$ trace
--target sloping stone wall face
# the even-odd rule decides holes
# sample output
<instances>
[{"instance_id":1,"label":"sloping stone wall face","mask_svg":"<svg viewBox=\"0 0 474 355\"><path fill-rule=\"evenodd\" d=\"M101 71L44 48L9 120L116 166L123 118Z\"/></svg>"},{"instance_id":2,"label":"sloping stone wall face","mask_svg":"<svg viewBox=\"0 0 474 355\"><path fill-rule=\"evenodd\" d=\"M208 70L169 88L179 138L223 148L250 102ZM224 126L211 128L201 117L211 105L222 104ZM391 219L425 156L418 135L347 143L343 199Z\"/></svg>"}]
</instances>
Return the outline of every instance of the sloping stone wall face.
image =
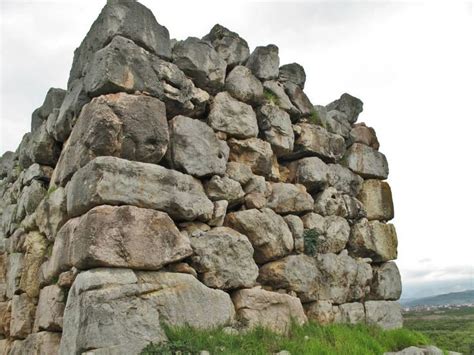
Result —
<instances>
[{"instance_id":1,"label":"sloping stone wall face","mask_svg":"<svg viewBox=\"0 0 474 355\"><path fill-rule=\"evenodd\" d=\"M32 115L32 131L26 134L16 152L6 152L0 160L0 354L136 354L148 343L167 339L161 324L190 325L203 328L225 326L241 329L261 325L285 334L292 321L367 323L393 329L402 326L400 307L396 301L401 293L400 275L394 260L397 256L397 234L391 223L394 213L386 160L373 129L357 121L364 104L348 93L326 106L313 105L304 92L305 70L296 63L281 66L276 45L259 46L252 52L241 36L217 24L206 37L174 41L146 7L134 1L109 1L75 54L67 90L50 89L43 104Z\"/></svg>"}]
</instances>

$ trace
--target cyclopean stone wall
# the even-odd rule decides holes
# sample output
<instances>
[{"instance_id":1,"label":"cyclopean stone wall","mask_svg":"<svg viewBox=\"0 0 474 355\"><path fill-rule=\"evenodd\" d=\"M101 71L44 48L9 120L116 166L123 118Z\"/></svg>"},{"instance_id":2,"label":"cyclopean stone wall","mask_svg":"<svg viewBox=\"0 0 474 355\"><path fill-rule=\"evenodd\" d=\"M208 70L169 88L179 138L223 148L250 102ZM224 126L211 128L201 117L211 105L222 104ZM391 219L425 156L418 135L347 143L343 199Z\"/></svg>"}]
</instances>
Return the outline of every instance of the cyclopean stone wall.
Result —
<instances>
[{"instance_id":1,"label":"cyclopean stone wall","mask_svg":"<svg viewBox=\"0 0 474 355\"><path fill-rule=\"evenodd\" d=\"M137 354L146 344L167 339L161 324L243 328L262 325L284 333L291 322L364 322L392 329L403 325L398 300L401 290L400 276L394 260L397 256L397 235L390 221L394 215L387 164L373 129L358 121L363 103L347 93L326 106L314 106L304 92L305 71L296 63L281 66L276 45L259 46L251 53L245 39L218 24L203 38L190 37L183 41L170 40L168 30L157 23L151 11L135 1L109 1L75 53L67 90L50 89L42 106L32 114L31 132L26 134L16 152L6 152L0 160L1 227L0 282L0 347L2 354Z\"/></svg>"}]
</instances>

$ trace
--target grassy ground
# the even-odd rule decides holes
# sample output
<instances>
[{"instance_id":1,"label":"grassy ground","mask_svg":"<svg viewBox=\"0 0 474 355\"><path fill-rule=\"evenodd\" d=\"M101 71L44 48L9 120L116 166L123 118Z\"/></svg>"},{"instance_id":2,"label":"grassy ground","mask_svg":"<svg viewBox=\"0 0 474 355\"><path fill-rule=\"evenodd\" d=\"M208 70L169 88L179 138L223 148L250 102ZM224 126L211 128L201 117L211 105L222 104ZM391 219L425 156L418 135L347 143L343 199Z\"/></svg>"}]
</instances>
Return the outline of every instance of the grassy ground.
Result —
<instances>
[{"instance_id":1,"label":"grassy ground","mask_svg":"<svg viewBox=\"0 0 474 355\"><path fill-rule=\"evenodd\" d=\"M415 311L408 312L404 314L404 326L409 329L421 332L431 339L433 343L442 348L467 354L474 354L474 307L464 307L456 310Z\"/></svg>"},{"instance_id":2,"label":"grassy ground","mask_svg":"<svg viewBox=\"0 0 474 355\"><path fill-rule=\"evenodd\" d=\"M354 326L346 325L336 325L322 326L312 323L301 326L293 326L288 337L283 337L263 329L256 329L241 335L229 335L219 329L207 331L200 331L189 328L167 329L167 334L171 342L165 345L150 345L142 351L142 355L173 354L177 351L181 351L181 354L197 354L202 350L206 350L213 354L258 355L271 354L283 350L288 350L291 354L332 355L359 355L382 354L387 351L396 351L412 345L430 344L429 340L423 335L417 332L406 329L383 331L378 328L361 325Z\"/></svg>"}]
</instances>

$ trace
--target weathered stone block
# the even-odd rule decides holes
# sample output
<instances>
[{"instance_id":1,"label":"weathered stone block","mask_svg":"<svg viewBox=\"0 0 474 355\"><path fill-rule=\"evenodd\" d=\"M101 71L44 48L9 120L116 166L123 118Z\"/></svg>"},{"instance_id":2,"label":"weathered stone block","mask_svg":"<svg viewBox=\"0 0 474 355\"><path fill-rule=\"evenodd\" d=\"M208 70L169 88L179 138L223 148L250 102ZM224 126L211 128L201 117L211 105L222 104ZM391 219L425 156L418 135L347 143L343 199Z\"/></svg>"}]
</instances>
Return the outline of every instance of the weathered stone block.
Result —
<instances>
[{"instance_id":1,"label":"weathered stone block","mask_svg":"<svg viewBox=\"0 0 474 355\"><path fill-rule=\"evenodd\" d=\"M99 206L89 211L76 222L72 233L60 232L57 238L66 238L67 240L58 242L62 245L67 245L69 250L62 250L58 248L53 248L52 260L61 259L54 254L62 252L70 255L66 265L71 265L79 269L88 269L98 267L123 267L142 270L157 270L169 263L178 261L192 254L189 238L181 234L169 216L165 213L153 210L129 206L114 207L110 206Z\"/></svg>"},{"instance_id":2,"label":"weathered stone block","mask_svg":"<svg viewBox=\"0 0 474 355\"><path fill-rule=\"evenodd\" d=\"M63 316L66 300L66 294L58 285L52 285L43 288L40 293L36 313L34 324L34 331L36 332L44 330L49 331L58 332L62 331L63 320Z\"/></svg>"},{"instance_id":3,"label":"weathered stone block","mask_svg":"<svg viewBox=\"0 0 474 355\"><path fill-rule=\"evenodd\" d=\"M223 289L249 288L254 285L258 275L258 268L253 259L254 249L246 236L226 227L218 227L210 230L199 236L191 238L191 244L195 255L191 257L192 262L191 264L198 272L203 283L209 287Z\"/></svg>"},{"instance_id":4,"label":"weathered stone block","mask_svg":"<svg viewBox=\"0 0 474 355\"><path fill-rule=\"evenodd\" d=\"M382 223L378 221L368 221L367 219L363 219L352 226L348 249L352 255L360 257L369 257L375 262L382 262L397 259L397 246L398 244L396 232L394 225Z\"/></svg>"},{"instance_id":5,"label":"weathered stone block","mask_svg":"<svg viewBox=\"0 0 474 355\"><path fill-rule=\"evenodd\" d=\"M261 210L253 209L229 213L226 217L224 224L229 227L234 229L248 237L255 251L254 256L257 263L263 263L280 258L288 254L292 251L294 246L293 241L293 237L288 227L283 218L268 208L264 208Z\"/></svg>"},{"instance_id":6,"label":"weathered stone block","mask_svg":"<svg viewBox=\"0 0 474 355\"><path fill-rule=\"evenodd\" d=\"M345 143L342 137L329 132L323 128L310 123L300 123L295 125L301 129L299 136L297 136L294 145L294 152L284 157L287 159L293 159L310 156L317 156L325 161L332 162L339 160L344 155L345 149Z\"/></svg>"},{"instance_id":7,"label":"weathered stone block","mask_svg":"<svg viewBox=\"0 0 474 355\"><path fill-rule=\"evenodd\" d=\"M192 177L157 165L129 161L112 157L98 157L79 170L74 176L68 189L67 202L68 213L70 217L78 216L86 212L93 207L104 204L115 205L133 205L139 207L161 210L167 213L173 218L179 220L192 220L199 218L206 220L212 217L213 204L206 196L201 183Z\"/></svg>"},{"instance_id":8,"label":"weathered stone block","mask_svg":"<svg viewBox=\"0 0 474 355\"><path fill-rule=\"evenodd\" d=\"M346 166L354 172L367 179L386 179L389 173L389 169L386 157L381 153L363 144L355 143L348 149L341 162L342 164Z\"/></svg>"},{"instance_id":9,"label":"weathered stone block","mask_svg":"<svg viewBox=\"0 0 474 355\"><path fill-rule=\"evenodd\" d=\"M366 320L367 324L371 325L375 325L379 326L384 329L395 329L403 327L403 321L401 311L401 307L398 302L390 301L365 301Z\"/></svg>"},{"instance_id":10,"label":"weathered stone block","mask_svg":"<svg viewBox=\"0 0 474 355\"><path fill-rule=\"evenodd\" d=\"M235 292L232 297L237 313L237 318L241 323L248 328L252 328L257 326L264 327L279 333L287 333L292 323L301 324L307 323L307 318L304 312L301 302L298 298L285 294L267 291L260 288L253 288L251 289L243 289Z\"/></svg>"},{"instance_id":11,"label":"weathered stone block","mask_svg":"<svg viewBox=\"0 0 474 355\"><path fill-rule=\"evenodd\" d=\"M364 204L368 220L382 220L387 221L393 219L394 215L394 209L391 190L389 184L386 182L372 179L364 181L361 191L359 192L358 199Z\"/></svg>"},{"instance_id":12,"label":"weathered stone block","mask_svg":"<svg viewBox=\"0 0 474 355\"><path fill-rule=\"evenodd\" d=\"M64 186L76 171L98 156L115 156L130 160L151 163L158 163L165 154L168 147L169 137L165 106L160 100L149 96L120 93L102 96L94 99L84 107L73 129L70 137L63 148L55 173L55 179L56 183Z\"/></svg>"},{"instance_id":13,"label":"weathered stone block","mask_svg":"<svg viewBox=\"0 0 474 355\"><path fill-rule=\"evenodd\" d=\"M229 156L229 148L226 142L218 139L214 131L205 123L199 120L183 116L176 116L169 122L170 134L170 145L167 157L169 163L172 168L197 177L203 177L213 175L222 175L225 173L227 161Z\"/></svg>"}]
</instances>

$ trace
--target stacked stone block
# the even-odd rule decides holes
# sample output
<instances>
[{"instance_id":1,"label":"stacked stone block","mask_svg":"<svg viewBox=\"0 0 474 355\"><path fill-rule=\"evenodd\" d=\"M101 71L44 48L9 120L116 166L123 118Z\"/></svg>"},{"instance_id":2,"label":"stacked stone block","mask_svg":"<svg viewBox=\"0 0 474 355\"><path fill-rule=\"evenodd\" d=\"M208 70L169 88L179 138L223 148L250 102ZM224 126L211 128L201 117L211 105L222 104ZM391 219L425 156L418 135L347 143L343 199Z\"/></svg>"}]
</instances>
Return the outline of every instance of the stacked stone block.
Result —
<instances>
[{"instance_id":1,"label":"stacked stone block","mask_svg":"<svg viewBox=\"0 0 474 355\"><path fill-rule=\"evenodd\" d=\"M171 41L167 29L157 23L152 13L136 1L109 1L75 53L67 90L50 89L42 106L32 114L32 131L26 134L16 152L7 152L0 158L0 354L136 354L149 343L167 340L161 324L186 325L202 328L225 326L240 329L261 325L285 334L292 321L367 323L391 329L402 326L398 300L401 290L400 276L394 260L397 256L397 238L394 226L388 223L394 215L386 157L381 153L374 129L357 122L363 103L348 93L326 106L314 106L304 92L305 70L297 63L280 66L276 45L260 46L251 53L245 39L218 24L203 38L190 37L183 41Z\"/></svg>"}]
</instances>

